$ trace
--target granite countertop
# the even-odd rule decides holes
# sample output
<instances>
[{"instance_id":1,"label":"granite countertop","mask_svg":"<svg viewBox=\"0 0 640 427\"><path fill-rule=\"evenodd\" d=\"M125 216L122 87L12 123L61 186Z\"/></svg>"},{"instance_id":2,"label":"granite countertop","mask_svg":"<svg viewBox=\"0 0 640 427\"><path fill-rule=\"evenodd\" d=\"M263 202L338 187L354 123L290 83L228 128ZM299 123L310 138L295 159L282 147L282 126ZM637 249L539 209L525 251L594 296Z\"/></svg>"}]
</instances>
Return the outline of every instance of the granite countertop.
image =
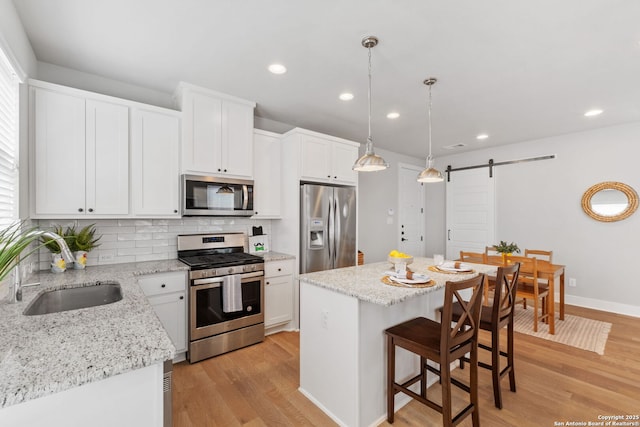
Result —
<instances>
[{"instance_id":1,"label":"granite countertop","mask_svg":"<svg viewBox=\"0 0 640 427\"><path fill-rule=\"evenodd\" d=\"M264 260L266 262L283 260L294 259L296 258L292 255L276 252L270 251L268 252L257 253L253 254L256 255L261 256Z\"/></svg>"},{"instance_id":2,"label":"granite countertop","mask_svg":"<svg viewBox=\"0 0 640 427\"><path fill-rule=\"evenodd\" d=\"M0 301L0 408L13 405L165 361L174 357L175 349L171 341L137 283L136 276L163 272L189 270L186 265L176 260L157 261L89 267L84 270L71 270L58 274L44 272L34 275L30 281L39 281L41 285L23 288L23 301L13 304ZM44 315L26 316L22 314L33 298L46 289L66 287L70 284L87 283L97 281L114 280L120 283L123 293L123 300L111 304Z\"/></svg>"},{"instance_id":3,"label":"granite countertop","mask_svg":"<svg viewBox=\"0 0 640 427\"><path fill-rule=\"evenodd\" d=\"M372 303L385 306L390 306L414 297L428 293L443 288L447 280L453 280L453 278L460 280L471 278L479 273L488 273L495 274L497 267L487 265L467 263L473 267L475 272L467 274L449 274L434 272L427 269L434 264L432 258L414 258L414 262L408 266L412 271L430 276L436 282L435 286L420 288L399 287L385 284L381 282L384 272L392 269L392 265L388 262L381 262L303 274L299 276L300 281L325 288Z\"/></svg>"}]
</instances>

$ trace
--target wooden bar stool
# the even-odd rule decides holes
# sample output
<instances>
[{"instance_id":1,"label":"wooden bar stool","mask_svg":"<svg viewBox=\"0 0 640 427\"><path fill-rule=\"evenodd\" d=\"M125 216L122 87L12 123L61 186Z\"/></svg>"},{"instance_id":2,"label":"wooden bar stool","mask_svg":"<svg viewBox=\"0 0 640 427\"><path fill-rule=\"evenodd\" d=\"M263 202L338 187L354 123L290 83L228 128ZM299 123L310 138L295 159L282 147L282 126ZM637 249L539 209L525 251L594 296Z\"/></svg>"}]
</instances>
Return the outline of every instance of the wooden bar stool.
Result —
<instances>
[{"instance_id":1,"label":"wooden bar stool","mask_svg":"<svg viewBox=\"0 0 640 427\"><path fill-rule=\"evenodd\" d=\"M469 280L446 283L444 303L441 324L421 316L384 330L387 337L387 419L389 423L394 423L394 397L398 392L402 392L442 414L444 427L454 426L471 414L474 427L479 427L477 368L477 339L483 291L487 277L482 274ZM402 384L395 383L395 359L396 345L420 356L420 373ZM452 378L450 368L452 362L463 357L466 353L470 354L470 377L468 386ZM427 399L427 370L439 375L442 386L442 404ZM470 403L453 417L452 413L451 383L470 393ZM452 308L454 303L458 303L464 312L452 328ZM414 392L408 387L420 381L420 395ZM471 297L467 300L459 293L468 289L472 291ZM439 369L426 364L429 359L439 364Z\"/></svg>"},{"instance_id":2,"label":"wooden bar stool","mask_svg":"<svg viewBox=\"0 0 640 427\"><path fill-rule=\"evenodd\" d=\"M514 363L514 311L516 304L516 296L520 263L498 268L492 304L490 309L483 309L480 318L480 328L491 333L491 344L478 343L478 347L491 352L491 364L477 362L480 367L491 370L493 382L494 402L497 408L502 409L502 398L500 381L505 375L509 375L510 390L515 393L516 389ZM459 304L454 303L452 320L457 321L465 312ZM507 326L506 351L500 350L500 330ZM506 357L506 365L501 369L500 356ZM464 368L464 361L470 361L465 357L460 360L460 367Z\"/></svg>"}]
</instances>

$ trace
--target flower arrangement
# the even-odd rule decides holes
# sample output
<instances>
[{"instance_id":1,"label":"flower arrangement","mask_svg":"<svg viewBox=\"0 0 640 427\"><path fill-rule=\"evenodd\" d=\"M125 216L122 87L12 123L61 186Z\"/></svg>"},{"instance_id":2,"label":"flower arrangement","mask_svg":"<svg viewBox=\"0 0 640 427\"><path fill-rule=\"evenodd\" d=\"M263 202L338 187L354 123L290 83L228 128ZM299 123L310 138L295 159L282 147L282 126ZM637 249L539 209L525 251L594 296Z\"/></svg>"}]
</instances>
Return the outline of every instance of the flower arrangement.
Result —
<instances>
[{"instance_id":1,"label":"flower arrangement","mask_svg":"<svg viewBox=\"0 0 640 427\"><path fill-rule=\"evenodd\" d=\"M509 243L505 242L507 241L500 241L500 243L496 245L494 245L496 252L504 254L519 253L520 253L520 250L516 243L513 242Z\"/></svg>"},{"instance_id":2,"label":"flower arrangement","mask_svg":"<svg viewBox=\"0 0 640 427\"><path fill-rule=\"evenodd\" d=\"M69 245L72 252L82 251L89 252L98 246L97 242L100 240L101 236L96 238L94 236L96 232L95 224L84 226L80 231L76 231L75 227L67 229L66 234L69 238Z\"/></svg>"}]
</instances>

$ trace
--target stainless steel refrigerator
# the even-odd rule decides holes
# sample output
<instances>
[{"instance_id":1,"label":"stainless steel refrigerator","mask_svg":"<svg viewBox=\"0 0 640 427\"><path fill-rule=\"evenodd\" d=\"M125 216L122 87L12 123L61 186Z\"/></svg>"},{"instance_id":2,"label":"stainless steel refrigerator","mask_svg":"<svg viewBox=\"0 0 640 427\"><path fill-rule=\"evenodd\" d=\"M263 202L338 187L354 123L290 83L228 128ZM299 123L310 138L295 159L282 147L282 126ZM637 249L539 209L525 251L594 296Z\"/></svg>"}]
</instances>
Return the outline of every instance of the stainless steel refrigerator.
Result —
<instances>
[{"instance_id":1,"label":"stainless steel refrigerator","mask_svg":"<svg viewBox=\"0 0 640 427\"><path fill-rule=\"evenodd\" d=\"M356 265L356 192L354 187L338 187L310 184L301 184L301 258L300 273L306 273Z\"/></svg>"}]
</instances>

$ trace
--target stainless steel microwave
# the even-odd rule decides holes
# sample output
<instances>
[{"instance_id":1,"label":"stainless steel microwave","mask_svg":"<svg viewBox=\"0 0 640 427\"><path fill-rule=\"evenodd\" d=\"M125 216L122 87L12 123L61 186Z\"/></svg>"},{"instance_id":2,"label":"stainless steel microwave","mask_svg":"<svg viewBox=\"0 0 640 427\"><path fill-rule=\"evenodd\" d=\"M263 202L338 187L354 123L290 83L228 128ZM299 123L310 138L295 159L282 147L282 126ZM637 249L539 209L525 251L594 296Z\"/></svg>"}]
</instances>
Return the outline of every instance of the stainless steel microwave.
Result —
<instances>
[{"instance_id":1,"label":"stainless steel microwave","mask_svg":"<svg viewBox=\"0 0 640 427\"><path fill-rule=\"evenodd\" d=\"M254 215L253 206L253 194L254 182L250 180L233 179L207 176L188 175L184 174L182 178L182 216L250 216Z\"/></svg>"}]
</instances>

